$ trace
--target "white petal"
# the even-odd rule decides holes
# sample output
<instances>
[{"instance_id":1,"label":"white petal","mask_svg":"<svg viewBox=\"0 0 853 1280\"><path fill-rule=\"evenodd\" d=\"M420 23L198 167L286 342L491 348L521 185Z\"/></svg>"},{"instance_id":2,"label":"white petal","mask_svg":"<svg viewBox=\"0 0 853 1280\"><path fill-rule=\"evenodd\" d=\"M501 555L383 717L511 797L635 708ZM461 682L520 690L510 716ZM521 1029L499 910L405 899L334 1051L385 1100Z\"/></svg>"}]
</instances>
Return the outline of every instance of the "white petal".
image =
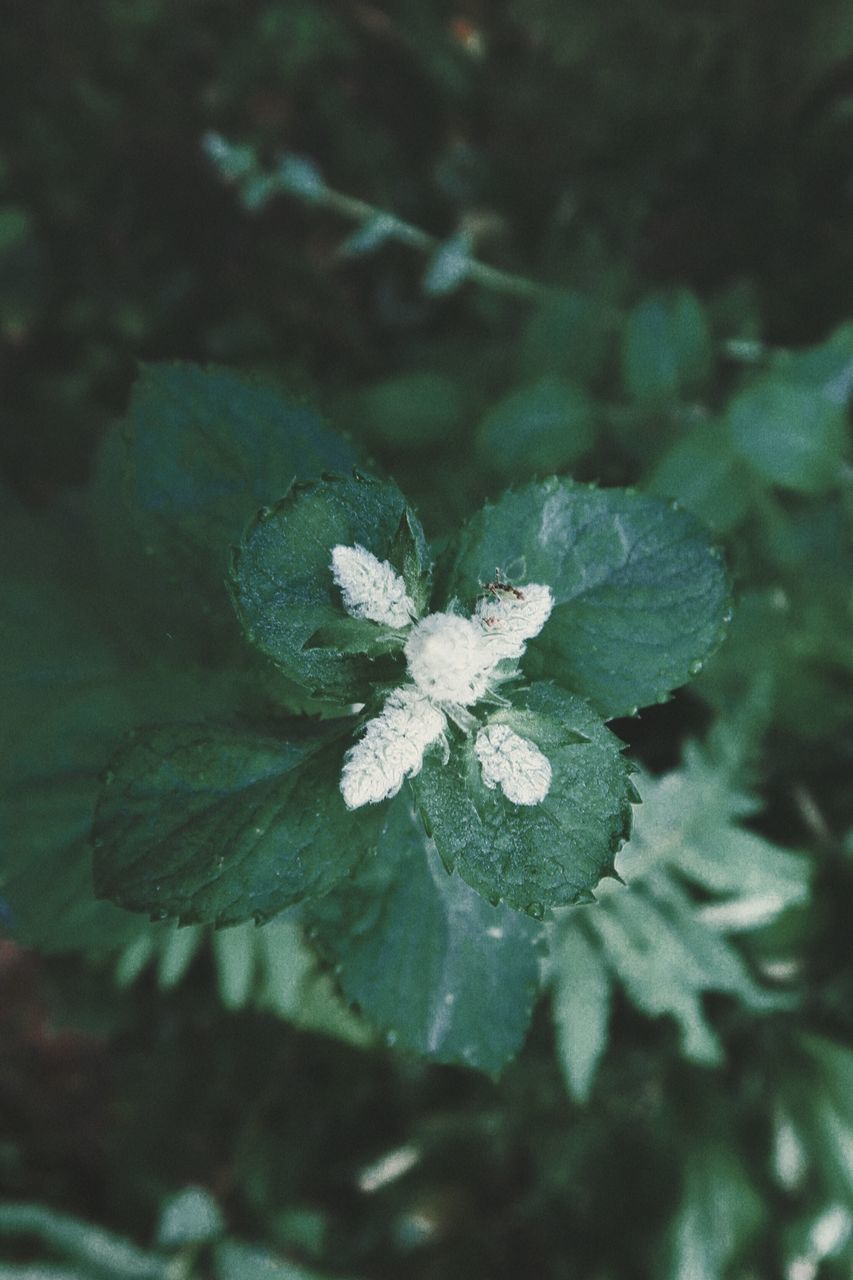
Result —
<instances>
[{"instance_id":1,"label":"white petal","mask_svg":"<svg viewBox=\"0 0 853 1280\"><path fill-rule=\"evenodd\" d=\"M538 635L550 615L554 605L553 595L549 586L533 583L517 588L500 586L478 601L475 617L488 639L494 662L506 658L518 658L523 654L527 641Z\"/></svg>"},{"instance_id":2,"label":"white petal","mask_svg":"<svg viewBox=\"0 0 853 1280\"><path fill-rule=\"evenodd\" d=\"M351 616L399 628L408 626L417 610L407 593L403 579L387 561L382 561L358 544L352 546L338 545L332 549L332 571L335 582L341 589L344 607Z\"/></svg>"},{"instance_id":3,"label":"white petal","mask_svg":"<svg viewBox=\"0 0 853 1280\"><path fill-rule=\"evenodd\" d=\"M506 725L489 725L480 731L475 742L475 751L481 766L483 782L491 789L500 786L507 798L513 803L520 805L535 805L542 801L550 789L552 778L552 769L547 757L532 743L518 735Z\"/></svg>"},{"instance_id":4,"label":"white petal","mask_svg":"<svg viewBox=\"0 0 853 1280\"><path fill-rule=\"evenodd\" d=\"M364 735L347 754L342 772L340 788L347 807L353 809L390 798L398 792L405 778L415 774L420 770L426 749L441 738L446 728L446 717L414 686L406 686L393 692L388 698L380 715L368 722Z\"/></svg>"}]
</instances>

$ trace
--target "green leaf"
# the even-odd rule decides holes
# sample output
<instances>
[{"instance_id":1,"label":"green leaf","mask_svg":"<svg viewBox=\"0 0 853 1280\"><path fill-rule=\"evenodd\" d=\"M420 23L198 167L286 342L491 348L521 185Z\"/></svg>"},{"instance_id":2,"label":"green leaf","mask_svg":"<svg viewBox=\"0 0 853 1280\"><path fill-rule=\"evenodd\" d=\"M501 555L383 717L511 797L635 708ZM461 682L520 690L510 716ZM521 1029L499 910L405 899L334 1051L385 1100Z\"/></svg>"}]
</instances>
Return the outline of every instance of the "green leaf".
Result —
<instances>
[{"instance_id":1,"label":"green leaf","mask_svg":"<svg viewBox=\"0 0 853 1280\"><path fill-rule=\"evenodd\" d=\"M344 1003L329 972L321 968L317 956L305 940L303 926L287 911L260 928L250 922L215 931L206 926L176 926L172 923L146 924L113 907L115 914L136 924L144 930L120 953L115 972L118 986L132 985L153 964L156 968L158 988L168 991L178 985L186 975L190 963L201 946L211 944L216 968L217 986L221 1002L226 1009L251 1008L268 1011L298 1027L336 1037L358 1045L371 1044L373 1037L370 1027Z\"/></svg>"},{"instance_id":2,"label":"green leaf","mask_svg":"<svg viewBox=\"0 0 853 1280\"><path fill-rule=\"evenodd\" d=\"M587 901L600 878L612 871L615 854L630 832L632 790L621 744L584 700L542 681L519 693L513 706L490 715L488 724L503 724L538 747L550 761L553 776L550 790L543 802L530 806L513 805L498 790L485 787L470 739L454 747L447 765L436 755L428 756L413 783L418 805L444 862L488 900L504 900L509 906L539 916L545 907Z\"/></svg>"},{"instance_id":3,"label":"green leaf","mask_svg":"<svg viewBox=\"0 0 853 1280\"><path fill-rule=\"evenodd\" d=\"M220 997L225 1008L232 1010L244 1008L248 1002L251 993L255 969L255 952L254 939L250 927L216 930L213 935L213 951L216 962Z\"/></svg>"},{"instance_id":4,"label":"green leaf","mask_svg":"<svg viewBox=\"0 0 853 1280\"><path fill-rule=\"evenodd\" d=\"M287 153L281 159L275 172L277 183L282 189L309 201L317 200L324 194L326 187L319 170L312 160L294 153Z\"/></svg>"},{"instance_id":5,"label":"green leaf","mask_svg":"<svg viewBox=\"0 0 853 1280\"><path fill-rule=\"evenodd\" d=\"M776 374L772 374L752 384L733 399L727 408L727 419L734 446L749 465L770 483L809 494L820 493L838 482L847 439L845 402L822 393L820 389L792 382Z\"/></svg>"},{"instance_id":6,"label":"green leaf","mask_svg":"<svg viewBox=\"0 0 853 1280\"><path fill-rule=\"evenodd\" d=\"M162 1257L144 1251L122 1236L45 1205L8 1201L0 1206L0 1236L21 1236L35 1238L55 1253L75 1264L81 1264L87 1277L108 1277L112 1280L166 1280L166 1266Z\"/></svg>"},{"instance_id":7,"label":"green leaf","mask_svg":"<svg viewBox=\"0 0 853 1280\"><path fill-rule=\"evenodd\" d=\"M659 407L702 389L709 375L712 351L710 333L704 311L695 295L683 289L669 295L652 295L640 302L628 317L623 338L622 361L624 382L629 395L639 404L648 408Z\"/></svg>"},{"instance_id":8,"label":"green leaf","mask_svg":"<svg viewBox=\"0 0 853 1280\"><path fill-rule=\"evenodd\" d=\"M670 310L672 339L675 350L681 389L686 395L699 394L704 388L712 372L713 352L712 337L704 308L696 295L689 289L679 288L670 296Z\"/></svg>"},{"instance_id":9,"label":"green leaf","mask_svg":"<svg viewBox=\"0 0 853 1280\"><path fill-rule=\"evenodd\" d=\"M263 1248L227 1239L217 1245L214 1252L214 1280L343 1280L280 1257Z\"/></svg>"},{"instance_id":10,"label":"green leaf","mask_svg":"<svg viewBox=\"0 0 853 1280\"><path fill-rule=\"evenodd\" d=\"M338 787L342 751L339 726L303 727L297 722L288 741L240 728L180 725L149 729L130 739L111 764L95 817L95 880L97 892L127 909L150 912L155 918L178 916L182 921L232 924L248 918L263 919L308 896L323 893L353 869L373 844L379 819L372 811L353 815L345 808Z\"/></svg>"},{"instance_id":11,"label":"green leaf","mask_svg":"<svg viewBox=\"0 0 853 1280\"><path fill-rule=\"evenodd\" d=\"M842 406L847 405L853 392L853 322L848 321L833 331L825 341L812 347L794 352L784 351L775 354L773 365L774 371L788 381L819 390L825 398Z\"/></svg>"},{"instance_id":12,"label":"green leaf","mask_svg":"<svg viewBox=\"0 0 853 1280\"><path fill-rule=\"evenodd\" d=\"M316 955L305 939L301 923L285 913L261 928L252 930L257 950L259 986L256 998L257 1007L269 1011L301 1028L330 1035L360 1046L371 1044L374 1038L372 1030L365 1020L357 1016L342 999L331 974L320 966Z\"/></svg>"},{"instance_id":13,"label":"green leaf","mask_svg":"<svg viewBox=\"0 0 853 1280\"><path fill-rule=\"evenodd\" d=\"M223 1235L225 1225L220 1209L209 1193L203 1188L190 1186L169 1197L162 1206L156 1236L158 1247L167 1250L179 1249L183 1247L204 1244Z\"/></svg>"},{"instance_id":14,"label":"green leaf","mask_svg":"<svg viewBox=\"0 0 853 1280\"><path fill-rule=\"evenodd\" d=\"M567 381L546 375L532 385L518 389L490 409L480 425L476 446L482 464L507 479L524 478L536 473L547 473L564 468L588 451L596 440L594 404L580 388Z\"/></svg>"},{"instance_id":15,"label":"green leaf","mask_svg":"<svg viewBox=\"0 0 853 1280\"><path fill-rule=\"evenodd\" d=\"M636 818L632 839L620 858L620 871L631 883L659 864L669 865L679 877L701 888L703 898L712 897L701 909L702 920L724 922L729 930L747 925L753 928L776 917L786 909L809 902L812 864L802 855L780 847L742 825L743 818L755 812L756 802L742 791L743 754L729 740L737 737L736 726L730 724L716 728L710 743L721 755L720 740L733 757L731 765L715 757L713 750L687 745L683 766L658 778L642 778L644 803Z\"/></svg>"},{"instance_id":16,"label":"green leaf","mask_svg":"<svg viewBox=\"0 0 853 1280\"><path fill-rule=\"evenodd\" d=\"M538 929L529 919L503 906L494 907L443 868L435 849L403 796L390 805L377 854L347 885L309 907L309 916L323 949L334 957L342 990L393 1043L440 1062L460 1063L496 1074L521 1047L531 1016L539 974L533 943Z\"/></svg>"},{"instance_id":17,"label":"green leaf","mask_svg":"<svg viewBox=\"0 0 853 1280\"><path fill-rule=\"evenodd\" d=\"M403 577L407 592L414 604L419 618L426 612L432 592L432 576L429 549L420 523L411 508L406 504L389 551L389 561Z\"/></svg>"},{"instance_id":18,"label":"green leaf","mask_svg":"<svg viewBox=\"0 0 853 1280\"><path fill-rule=\"evenodd\" d=\"M472 236L468 230L462 229L437 247L430 259L422 281L423 291L431 296L442 297L454 292L469 276L473 262L472 258L473 244Z\"/></svg>"},{"instance_id":19,"label":"green leaf","mask_svg":"<svg viewBox=\"0 0 853 1280\"><path fill-rule=\"evenodd\" d=\"M791 1106L806 1134L807 1148L822 1168L823 1178L833 1194L848 1202L853 1194L853 1164L849 1158L853 1144L853 1051L847 1045L802 1032L799 1037L799 1072L786 1084L791 1096Z\"/></svg>"},{"instance_id":20,"label":"green leaf","mask_svg":"<svg viewBox=\"0 0 853 1280\"><path fill-rule=\"evenodd\" d=\"M365 625L364 621L348 616L342 616L322 626L305 642L304 649L330 649L342 655L361 655L372 658L398 653L405 644L406 632L380 624Z\"/></svg>"},{"instance_id":21,"label":"green leaf","mask_svg":"<svg viewBox=\"0 0 853 1280\"><path fill-rule=\"evenodd\" d=\"M0 1280L95 1280L95 1273L89 1270L79 1270L68 1266L45 1264L41 1262L12 1264L0 1263ZM101 1280L102 1272L96 1279Z\"/></svg>"},{"instance_id":22,"label":"green leaf","mask_svg":"<svg viewBox=\"0 0 853 1280\"><path fill-rule=\"evenodd\" d=\"M556 1030L558 1059L569 1093L580 1103L588 1100L599 1061L607 1046L612 984L610 973L601 947L591 941L580 924L557 934L552 946L552 1015Z\"/></svg>"},{"instance_id":23,"label":"green leaf","mask_svg":"<svg viewBox=\"0 0 853 1280\"><path fill-rule=\"evenodd\" d=\"M363 701L372 683L395 676L395 664L369 660L371 652L382 652L382 632L375 623L348 618L332 575L331 558L333 546L360 544L403 574L408 589L421 602L429 592L429 569L426 546L419 524L395 485L354 472L351 477L329 476L316 483L297 485L273 508L262 509L234 553L231 570L232 597L247 638L276 663L288 677L313 692L345 702ZM347 639L342 647L321 647L317 637L332 637L343 625Z\"/></svg>"},{"instance_id":24,"label":"green leaf","mask_svg":"<svg viewBox=\"0 0 853 1280\"><path fill-rule=\"evenodd\" d=\"M178 985L187 972L204 939L204 929L192 926L170 926L164 945L161 933L159 938L161 945L157 968L157 983L160 990L167 991ZM156 934L164 926L151 926L147 932Z\"/></svg>"},{"instance_id":25,"label":"green leaf","mask_svg":"<svg viewBox=\"0 0 853 1280\"><path fill-rule=\"evenodd\" d=\"M142 922L93 896L90 834L100 775L120 738L132 725L152 716L230 714L239 695L239 679L172 671L167 679L155 666L143 672L124 671L118 652L97 628L104 602L91 592L89 550L81 531L65 518L30 520L5 494L0 505L0 547L4 563L0 617L0 755L4 762L0 786L0 891L5 903L3 927L18 943L52 951L87 949L93 952L127 944L145 928Z\"/></svg>"},{"instance_id":26,"label":"green leaf","mask_svg":"<svg viewBox=\"0 0 853 1280\"><path fill-rule=\"evenodd\" d=\"M838 540L828 545L826 554L808 555L788 578L785 588L779 585L762 590L745 591L739 602L727 642L710 663L696 690L714 706L729 711L739 706L759 678L770 683L774 697L774 720L786 733L819 742L842 730L853 714L853 656L851 652L848 592L853 566L841 550L849 534L841 520L836 525Z\"/></svg>"},{"instance_id":27,"label":"green leaf","mask_svg":"<svg viewBox=\"0 0 853 1280\"><path fill-rule=\"evenodd\" d=\"M122 949L118 957L114 973L114 978L117 988L122 989L133 985L147 968L156 954L157 942L151 929L146 929L136 934L138 935Z\"/></svg>"},{"instance_id":28,"label":"green leaf","mask_svg":"<svg viewBox=\"0 0 853 1280\"><path fill-rule=\"evenodd\" d=\"M521 349L522 374L529 379L548 374L561 375L587 384L601 374L607 361L611 327L604 306L595 300L576 292L566 292L533 313L524 330Z\"/></svg>"},{"instance_id":29,"label":"green leaf","mask_svg":"<svg viewBox=\"0 0 853 1280\"><path fill-rule=\"evenodd\" d=\"M581 1051L579 1067L562 1050L561 1021L567 1001L583 1036L585 1017L590 1044L580 1041L590 1055L606 1029L607 977L599 971L602 964L615 975L636 1007L651 1017L670 1016L680 1025L682 1054L698 1063L719 1064L723 1048L702 1004L707 992L727 993L746 1009L760 1013L791 1006L789 995L758 985L728 933L758 930L778 919L787 909L808 903L810 868L807 859L774 845L740 825L744 816L755 811L756 803L739 789L754 728L729 723L716 727L703 751L689 745L683 766L659 778L643 779L643 804L636 814L634 834L619 857L619 871L630 887L602 886L600 903L586 912L565 912L553 927L550 965L552 1005L568 1086L578 1095L573 1071L581 1074L586 1058ZM589 954L591 932L597 950Z\"/></svg>"},{"instance_id":30,"label":"green leaf","mask_svg":"<svg viewBox=\"0 0 853 1280\"><path fill-rule=\"evenodd\" d=\"M633 883L630 890L613 892L588 918L604 948L609 961L636 1007L650 1016L670 1015L679 1023L682 1051L688 1059L713 1066L722 1060L722 1049L717 1035L705 1017L701 1002L704 992L726 992L739 998L746 1006L760 1011L780 1007L780 1000L754 984L740 956L724 939L701 923L688 896L671 879L649 875L641 890Z\"/></svg>"},{"instance_id":31,"label":"green leaf","mask_svg":"<svg viewBox=\"0 0 853 1280\"><path fill-rule=\"evenodd\" d=\"M510 581L546 583L553 589L556 607L540 636L529 645L524 667L531 676L550 676L589 699L607 717L632 713L637 707L665 698L668 692L694 676L722 639L729 609L727 576L720 557L703 526L691 514L629 490L588 488L564 478L551 478L505 494L495 505L486 505L461 532L447 575L447 593L468 605L499 568Z\"/></svg>"},{"instance_id":32,"label":"green leaf","mask_svg":"<svg viewBox=\"0 0 853 1280\"><path fill-rule=\"evenodd\" d=\"M351 411L364 435L396 448L410 450L427 448L447 439L461 428L464 412L462 396L458 382L445 374L434 372L407 373L375 384L360 391L352 402Z\"/></svg>"},{"instance_id":33,"label":"green leaf","mask_svg":"<svg viewBox=\"0 0 853 1280\"><path fill-rule=\"evenodd\" d=\"M744 1173L742 1164L726 1145L706 1146L688 1155L681 1200L667 1234L664 1264L659 1273L668 1280L723 1280L732 1274L731 1265L761 1225L765 1212L761 1198Z\"/></svg>"},{"instance_id":34,"label":"green leaf","mask_svg":"<svg viewBox=\"0 0 853 1280\"><path fill-rule=\"evenodd\" d=\"M719 533L727 532L741 522L749 509L754 484L744 463L733 451L726 433L713 423L705 423L694 427L665 453L655 468L648 482L651 493L676 499Z\"/></svg>"},{"instance_id":35,"label":"green leaf","mask_svg":"<svg viewBox=\"0 0 853 1280\"><path fill-rule=\"evenodd\" d=\"M207 131L202 138L202 150L216 168L220 177L227 183L233 183L255 175L258 164L254 149L250 145L233 143L217 132Z\"/></svg>"},{"instance_id":36,"label":"green leaf","mask_svg":"<svg viewBox=\"0 0 853 1280\"><path fill-rule=\"evenodd\" d=\"M127 728L147 716L185 710L187 714L221 713L229 701L228 690L208 676L203 686L190 677L165 679L157 672L131 676L108 666L81 686L59 678L44 684L45 670L37 661L33 671L24 674L4 704L7 729L16 733L15 747L0 787L0 838L3 846L0 889L10 908L9 930L18 941L50 950L101 949L125 943L139 931L139 922L94 897L92 886L91 821L99 791L99 777ZM86 657L82 646L73 656L78 664Z\"/></svg>"},{"instance_id":37,"label":"green leaf","mask_svg":"<svg viewBox=\"0 0 853 1280\"><path fill-rule=\"evenodd\" d=\"M295 478L310 479L329 469L349 469L356 460L351 447L329 430L312 409L281 396L275 389L230 372L181 364L145 366L135 384L128 414L107 439L102 449L93 502L105 553L125 611L136 601L131 628L144 627L144 635L156 634L165 650L173 649L185 638L197 647L237 631L226 602L225 582L229 544L237 542L246 524L261 503L280 498Z\"/></svg>"}]
</instances>

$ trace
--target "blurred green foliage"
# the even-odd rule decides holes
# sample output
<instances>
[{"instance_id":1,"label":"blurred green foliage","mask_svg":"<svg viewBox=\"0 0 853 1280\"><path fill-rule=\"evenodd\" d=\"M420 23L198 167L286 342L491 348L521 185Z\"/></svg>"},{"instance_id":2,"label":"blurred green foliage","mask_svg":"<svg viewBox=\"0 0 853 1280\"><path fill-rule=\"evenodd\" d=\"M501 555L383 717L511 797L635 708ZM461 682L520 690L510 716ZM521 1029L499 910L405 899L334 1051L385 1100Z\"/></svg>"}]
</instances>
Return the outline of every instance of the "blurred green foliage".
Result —
<instances>
[{"instance_id":1,"label":"blurred green foliage","mask_svg":"<svg viewBox=\"0 0 853 1280\"><path fill-rule=\"evenodd\" d=\"M843 0L588 3L584 0L253 0L234 7L201 0L32 0L5 12L0 122L0 335L3 586L3 802L0 859L0 1275L14 1277L103 1275L515 1277L840 1280L850 1268L853 1126L853 971L849 946L852 680L849 404L853 384L851 16ZM241 446L266 458L273 502L300 467L265 450L266 382L297 397L302 425L323 413L350 437L323 447L368 455L415 503L429 535L440 540L505 487L554 469L604 484L637 484L682 504L712 525L736 576L731 635L688 694L613 725L644 769L636 840L626 847L622 886L547 922L546 997L524 1050L497 1081L390 1050L375 1035L395 1026L403 1049L422 1049L424 1019L386 982L371 1026L348 1002L363 1002L364 973L418 964L408 944L440 904L404 878L388 890L414 919L387 956L363 946L330 963L339 902L313 923L322 960L295 918L221 932L148 923L91 897L89 826L99 778L118 735L135 723L232 714L258 670L240 665L227 602L200 627L208 645L194 666L182 660L200 636L190 604L219 571L190 538L179 574L164 579L155 538L138 539L117 514L119 458L97 447L127 403L139 360L214 362L252 374L259 399ZM159 456L162 411L136 393L122 447ZM198 474L193 456L142 500L149 532ZM475 282L472 261L534 284L529 295ZM373 211L362 219L316 200L325 184ZM233 493L220 492L209 520L233 541ZM141 610L116 567L133 545ZM211 132L234 144L218 168L203 147ZM430 249L391 233L400 220L429 236ZM269 675L264 709L295 697ZM525 980L494 995L508 1007L528 999Z\"/></svg>"}]
</instances>

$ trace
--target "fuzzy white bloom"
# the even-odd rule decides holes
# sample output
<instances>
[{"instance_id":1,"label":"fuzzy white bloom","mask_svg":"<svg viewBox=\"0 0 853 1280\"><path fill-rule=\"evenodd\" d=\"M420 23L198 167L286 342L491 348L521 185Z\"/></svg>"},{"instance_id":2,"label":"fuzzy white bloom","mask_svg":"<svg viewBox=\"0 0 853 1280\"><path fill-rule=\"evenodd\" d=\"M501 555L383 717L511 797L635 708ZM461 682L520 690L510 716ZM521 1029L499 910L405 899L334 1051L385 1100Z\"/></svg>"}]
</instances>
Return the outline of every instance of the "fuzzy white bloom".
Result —
<instances>
[{"instance_id":1,"label":"fuzzy white bloom","mask_svg":"<svg viewBox=\"0 0 853 1280\"><path fill-rule=\"evenodd\" d=\"M491 654L485 643L483 632L472 620L448 613L435 613L415 625L404 647L410 676L424 694L440 703L448 703L466 707L480 700L487 690L493 663Z\"/></svg>"},{"instance_id":2,"label":"fuzzy white bloom","mask_svg":"<svg viewBox=\"0 0 853 1280\"><path fill-rule=\"evenodd\" d=\"M408 626L417 612L407 593L403 579L387 561L382 561L358 544L352 546L336 545L332 552L332 569L334 580L341 590L345 609L351 616L399 628Z\"/></svg>"},{"instance_id":3,"label":"fuzzy white bloom","mask_svg":"<svg viewBox=\"0 0 853 1280\"><path fill-rule=\"evenodd\" d=\"M404 649L410 681L389 695L380 714L367 723L363 736L346 755L340 785L345 803L351 809L390 798L398 792L404 780L420 771L426 749L440 741L447 753L448 719L468 733L479 724L468 708L493 692L498 684L515 672L509 665L523 655L527 641L537 635L553 610L553 597L549 586L529 583L520 589L498 581L489 588L489 595L480 600L471 619L452 613L434 613L413 624ZM338 545L332 551L332 572L341 590L344 608L352 616L401 628L412 624L416 611L402 580L390 565L363 548ZM474 746L487 788L499 787L511 802L522 805L538 804L549 791L552 775L550 763L538 748L502 724L480 729Z\"/></svg>"},{"instance_id":4,"label":"fuzzy white bloom","mask_svg":"<svg viewBox=\"0 0 853 1280\"><path fill-rule=\"evenodd\" d=\"M527 584L522 590L496 584L492 594L478 600L475 618L488 638L490 649L496 660L522 657L528 640L538 635L551 613L554 603L550 587L538 584Z\"/></svg>"},{"instance_id":5,"label":"fuzzy white bloom","mask_svg":"<svg viewBox=\"0 0 853 1280\"><path fill-rule=\"evenodd\" d=\"M394 691L388 698L381 713L368 723L364 735L347 754L341 777L341 792L348 808L353 809L390 798L398 792L405 778L419 772L426 749L443 736L447 723L444 714L421 692L413 686L405 686Z\"/></svg>"},{"instance_id":6,"label":"fuzzy white bloom","mask_svg":"<svg viewBox=\"0 0 853 1280\"><path fill-rule=\"evenodd\" d=\"M480 763L483 781L490 790L499 785L509 801L519 805L535 805L542 801L550 789L552 778L552 769L547 757L532 743L518 735L506 725L499 724L486 727L479 732L475 744L475 752Z\"/></svg>"}]
</instances>

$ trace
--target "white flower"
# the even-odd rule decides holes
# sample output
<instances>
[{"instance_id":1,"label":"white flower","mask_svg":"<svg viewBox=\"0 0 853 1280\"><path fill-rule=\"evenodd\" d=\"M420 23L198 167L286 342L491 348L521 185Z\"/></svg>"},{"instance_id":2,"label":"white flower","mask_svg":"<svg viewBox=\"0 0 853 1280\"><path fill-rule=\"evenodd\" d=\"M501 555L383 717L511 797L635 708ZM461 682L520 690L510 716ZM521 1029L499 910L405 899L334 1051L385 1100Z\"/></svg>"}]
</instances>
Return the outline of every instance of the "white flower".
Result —
<instances>
[{"instance_id":1,"label":"white flower","mask_svg":"<svg viewBox=\"0 0 853 1280\"><path fill-rule=\"evenodd\" d=\"M510 801L523 806L541 803L551 786L552 773L549 761L535 745L501 724L482 727L468 708L485 698L500 702L496 686L517 674L517 664L529 640L539 633L554 607L550 587L534 583L518 588L499 581L491 585L470 619L448 612L431 614L419 621L402 579L390 565L362 547L338 545L332 550L332 572L349 615L399 628L411 626L404 649L410 681L390 694L380 714L368 723L362 737L346 755L340 789L350 810L394 796L406 778L418 774L427 748L441 741L447 754L448 719L467 732L478 729L474 748L487 788L499 787Z\"/></svg>"}]
</instances>

